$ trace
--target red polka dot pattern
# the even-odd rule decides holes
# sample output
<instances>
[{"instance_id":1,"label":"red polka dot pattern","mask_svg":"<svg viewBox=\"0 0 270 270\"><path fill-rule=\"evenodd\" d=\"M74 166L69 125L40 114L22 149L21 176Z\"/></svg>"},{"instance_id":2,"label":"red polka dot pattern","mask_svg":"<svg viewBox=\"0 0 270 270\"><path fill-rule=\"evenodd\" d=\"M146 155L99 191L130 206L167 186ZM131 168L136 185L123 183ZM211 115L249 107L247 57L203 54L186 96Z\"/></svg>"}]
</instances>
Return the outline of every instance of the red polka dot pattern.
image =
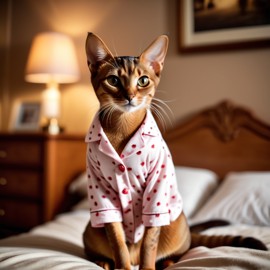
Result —
<instances>
[{"instance_id":1,"label":"red polka dot pattern","mask_svg":"<svg viewBox=\"0 0 270 270\"><path fill-rule=\"evenodd\" d=\"M147 112L146 120L125 147L120 157L115 151L104 133L97 115L86 137L86 142L88 143L87 160L88 190L92 226L97 227L103 226L107 222L123 222L125 232L127 240L131 243L136 243L142 238L145 226L161 226L168 225L170 221L176 219L182 210L182 203L181 198L177 190L174 168L170 153L166 145L150 112Z\"/></svg>"}]
</instances>

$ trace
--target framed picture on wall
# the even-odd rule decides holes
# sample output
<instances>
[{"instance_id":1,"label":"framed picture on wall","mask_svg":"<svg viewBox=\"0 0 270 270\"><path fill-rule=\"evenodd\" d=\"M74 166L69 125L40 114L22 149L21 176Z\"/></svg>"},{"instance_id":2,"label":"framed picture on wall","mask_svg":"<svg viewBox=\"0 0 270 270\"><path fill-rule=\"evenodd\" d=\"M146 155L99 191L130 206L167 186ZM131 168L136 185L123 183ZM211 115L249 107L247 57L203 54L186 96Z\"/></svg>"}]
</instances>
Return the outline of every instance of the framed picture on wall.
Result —
<instances>
[{"instance_id":1,"label":"framed picture on wall","mask_svg":"<svg viewBox=\"0 0 270 270\"><path fill-rule=\"evenodd\" d=\"M9 129L16 131L38 131L40 128L41 107L41 104L38 102L21 102L14 105L13 114L11 122L11 128Z\"/></svg>"},{"instance_id":2,"label":"framed picture on wall","mask_svg":"<svg viewBox=\"0 0 270 270\"><path fill-rule=\"evenodd\" d=\"M265 47L270 46L270 1L266 0L185 0L179 0L179 16L180 50L184 52L201 51L208 51L224 49L236 49L260 47Z\"/></svg>"}]
</instances>

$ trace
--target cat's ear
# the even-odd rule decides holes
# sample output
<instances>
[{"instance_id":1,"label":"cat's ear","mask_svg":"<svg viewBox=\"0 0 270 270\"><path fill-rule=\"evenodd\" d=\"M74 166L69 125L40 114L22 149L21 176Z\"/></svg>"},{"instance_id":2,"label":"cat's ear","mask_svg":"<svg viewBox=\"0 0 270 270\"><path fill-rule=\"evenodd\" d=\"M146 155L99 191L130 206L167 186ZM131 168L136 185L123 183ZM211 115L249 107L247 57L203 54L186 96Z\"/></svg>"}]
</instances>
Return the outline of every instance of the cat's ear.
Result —
<instances>
[{"instance_id":1,"label":"cat's ear","mask_svg":"<svg viewBox=\"0 0 270 270\"><path fill-rule=\"evenodd\" d=\"M85 48L86 48L87 59L88 65L90 69L95 66L98 62L109 59L114 57L103 41L96 35L92 33L88 33L88 36L87 36Z\"/></svg>"},{"instance_id":2,"label":"cat's ear","mask_svg":"<svg viewBox=\"0 0 270 270\"><path fill-rule=\"evenodd\" d=\"M144 63L151 66L154 70L157 75L159 75L163 68L164 62L168 47L168 37L165 35L161 35L163 36L159 36L140 56L140 60Z\"/></svg>"}]
</instances>

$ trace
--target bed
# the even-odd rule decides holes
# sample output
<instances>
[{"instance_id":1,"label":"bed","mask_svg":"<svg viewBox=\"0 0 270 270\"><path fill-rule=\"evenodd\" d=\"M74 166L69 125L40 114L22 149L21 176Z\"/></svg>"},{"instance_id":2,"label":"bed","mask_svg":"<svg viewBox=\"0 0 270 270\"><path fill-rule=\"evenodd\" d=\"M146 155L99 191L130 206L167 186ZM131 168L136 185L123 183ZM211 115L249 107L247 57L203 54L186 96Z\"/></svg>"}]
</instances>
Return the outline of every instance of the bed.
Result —
<instances>
[{"instance_id":1,"label":"bed","mask_svg":"<svg viewBox=\"0 0 270 270\"><path fill-rule=\"evenodd\" d=\"M216 105L197 112L178 123L170 130L164 134L164 138L167 142L174 160L178 182L178 187L183 197L184 203L184 209L190 224L213 219L221 219L230 221L231 225L211 228L202 233L209 234L229 234L253 236L259 238L270 250L270 126L257 118L247 109L234 105L232 102L224 101ZM52 221L34 228L30 232L0 240L0 269L37 269L74 269L78 270L89 269L100 269L97 265L87 260L84 254L82 242L82 233L89 219L89 213L86 196L86 176L83 171L80 176L73 181L69 189L70 194L81 195L81 200L69 212L60 214ZM210 249L205 247L197 247L190 250L175 264L167 269L270 269L270 251L251 250L243 248L223 247Z\"/></svg>"}]
</instances>

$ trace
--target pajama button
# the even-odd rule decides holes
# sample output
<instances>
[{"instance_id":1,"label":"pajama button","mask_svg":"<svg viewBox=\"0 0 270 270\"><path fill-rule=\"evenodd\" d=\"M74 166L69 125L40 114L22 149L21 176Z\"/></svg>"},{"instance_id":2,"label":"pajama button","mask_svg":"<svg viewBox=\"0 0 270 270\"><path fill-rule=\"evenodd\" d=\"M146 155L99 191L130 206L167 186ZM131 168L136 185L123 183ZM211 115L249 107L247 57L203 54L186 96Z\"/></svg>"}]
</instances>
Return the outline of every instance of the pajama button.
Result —
<instances>
[{"instance_id":1,"label":"pajama button","mask_svg":"<svg viewBox=\"0 0 270 270\"><path fill-rule=\"evenodd\" d=\"M121 164L118 166L118 167L121 172L124 172L125 170L125 166Z\"/></svg>"},{"instance_id":2,"label":"pajama button","mask_svg":"<svg viewBox=\"0 0 270 270\"><path fill-rule=\"evenodd\" d=\"M130 192L129 191L127 188L124 188L122 191L123 194L126 195Z\"/></svg>"}]
</instances>

